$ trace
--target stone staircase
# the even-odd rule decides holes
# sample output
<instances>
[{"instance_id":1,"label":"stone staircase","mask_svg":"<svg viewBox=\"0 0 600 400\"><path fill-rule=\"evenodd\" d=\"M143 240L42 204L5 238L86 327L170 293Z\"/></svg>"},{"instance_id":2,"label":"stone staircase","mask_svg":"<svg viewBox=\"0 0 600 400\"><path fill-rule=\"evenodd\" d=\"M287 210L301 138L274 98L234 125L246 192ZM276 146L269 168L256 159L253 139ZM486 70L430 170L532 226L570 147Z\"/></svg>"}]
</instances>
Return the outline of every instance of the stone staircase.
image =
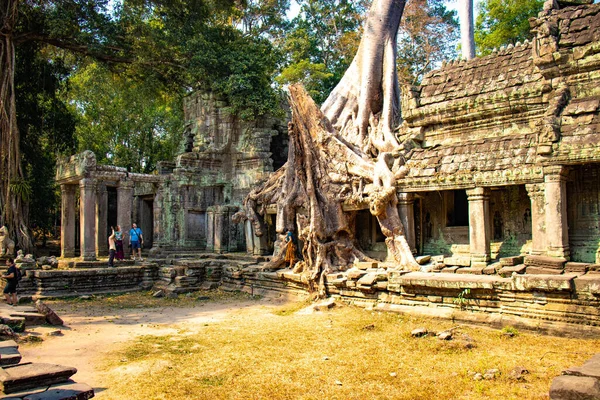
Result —
<instances>
[{"instance_id":1,"label":"stone staircase","mask_svg":"<svg viewBox=\"0 0 600 400\"><path fill-rule=\"evenodd\" d=\"M75 368L45 363L21 363L21 355L18 350L18 344L12 340L0 342L0 400L85 400L94 397L94 389L85 384L77 383L70 379L77 371Z\"/></svg>"}]
</instances>

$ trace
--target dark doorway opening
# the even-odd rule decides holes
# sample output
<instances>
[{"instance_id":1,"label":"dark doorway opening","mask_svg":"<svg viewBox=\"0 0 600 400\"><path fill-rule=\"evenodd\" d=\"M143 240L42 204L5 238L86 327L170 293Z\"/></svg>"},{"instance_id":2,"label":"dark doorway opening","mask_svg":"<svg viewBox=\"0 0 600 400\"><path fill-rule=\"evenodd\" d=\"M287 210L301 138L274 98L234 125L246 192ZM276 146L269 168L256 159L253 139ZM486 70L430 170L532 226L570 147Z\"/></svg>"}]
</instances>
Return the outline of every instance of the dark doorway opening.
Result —
<instances>
[{"instance_id":1,"label":"dark doorway opening","mask_svg":"<svg viewBox=\"0 0 600 400\"><path fill-rule=\"evenodd\" d=\"M447 212L448 221L447 226L451 227L462 226L469 226L469 219L468 200L467 195L465 190L456 190L452 192L450 197Z\"/></svg>"}]
</instances>

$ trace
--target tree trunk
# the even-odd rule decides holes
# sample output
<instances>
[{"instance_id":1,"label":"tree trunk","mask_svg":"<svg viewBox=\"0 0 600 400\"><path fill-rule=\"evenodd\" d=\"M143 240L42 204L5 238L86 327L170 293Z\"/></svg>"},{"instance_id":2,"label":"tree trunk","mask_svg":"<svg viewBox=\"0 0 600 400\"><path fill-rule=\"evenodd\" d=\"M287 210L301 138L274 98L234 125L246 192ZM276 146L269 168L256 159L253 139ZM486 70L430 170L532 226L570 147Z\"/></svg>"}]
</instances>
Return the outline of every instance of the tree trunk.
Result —
<instances>
[{"instance_id":1,"label":"tree trunk","mask_svg":"<svg viewBox=\"0 0 600 400\"><path fill-rule=\"evenodd\" d=\"M10 236L16 239L16 245L26 252L33 251L33 245L28 226L27 197L31 189L25 180L21 165L20 148L20 138L17 124L14 76L15 70L15 48L13 40L13 28L17 18L18 0L3 0L0 5L0 136L0 225L6 225Z\"/></svg>"},{"instance_id":2,"label":"tree trunk","mask_svg":"<svg viewBox=\"0 0 600 400\"><path fill-rule=\"evenodd\" d=\"M467 60L469 60L475 57L474 27L473 26L473 0L459 0L458 4L461 33L461 43L462 57Z\"/></svg>"},{"instance_id":3,"label":"tree trunk","mask_svg":"<svg viewBox=\"0 0 600 400\"><path fill-rule=\"evenodd\" d=\"M386 240L389 257L396 261L399 268L417 269L418 265L406 240L397 207L396 180L403 172L403 157L409 146L400 144L394 134L399 122L399 91L396 72L396 37L405 1L391 0L374 0L372 5L358 52L346 73L320 110L301 85L293 85L289 88L292 122L289 127L290 140L288 162L264 184L251 193L246 200L246 215L254 224L256 235L263 232L266 205L277 203L277 232L282 235L289 230L295 232L304 243L301 267L309 284L323 297L325 276L329 271L344 270L355 261L369 259L358 247L355 235L354 212L343 211L342 204L355 204L360 208L367 202L372 215L376 216ZM275 268L284 267L283 251L273 257L270 267Z\"/></svg>"}]
</instances>

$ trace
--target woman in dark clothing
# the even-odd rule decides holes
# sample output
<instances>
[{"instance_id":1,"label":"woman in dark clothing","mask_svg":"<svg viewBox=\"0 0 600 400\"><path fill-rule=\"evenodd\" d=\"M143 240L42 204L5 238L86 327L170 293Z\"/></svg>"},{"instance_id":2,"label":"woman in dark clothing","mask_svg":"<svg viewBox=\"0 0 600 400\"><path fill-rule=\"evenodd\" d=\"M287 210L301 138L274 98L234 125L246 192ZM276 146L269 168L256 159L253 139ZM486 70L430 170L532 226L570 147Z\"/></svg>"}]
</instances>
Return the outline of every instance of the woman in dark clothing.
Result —
<instances>
[{"instance_id":1,"label":"woman in dark clothing","mask_svg":"<svg viewBox=\"0 0 600 400\"><path fill-rule=\"evenodd\" d=\"M8 268L7 272L3 276L7 282L4 291L5 298L8 305L12 306L16 305L18 301L16 292L18 283L18 271L13 259L9 257L6 261L6 264Z\"/></svg>"}]
</instances>

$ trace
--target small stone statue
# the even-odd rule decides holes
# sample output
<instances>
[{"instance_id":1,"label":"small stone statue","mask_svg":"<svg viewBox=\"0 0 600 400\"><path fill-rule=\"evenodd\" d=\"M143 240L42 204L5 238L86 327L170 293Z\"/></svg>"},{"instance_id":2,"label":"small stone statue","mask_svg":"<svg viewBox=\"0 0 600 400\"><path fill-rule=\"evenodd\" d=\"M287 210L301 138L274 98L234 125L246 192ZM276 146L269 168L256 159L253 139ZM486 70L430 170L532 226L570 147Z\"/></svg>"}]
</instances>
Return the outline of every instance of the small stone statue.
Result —
<instances>
[{"instance_id":1,"label":"small stone statue","mask_svg":"<svg viewBox=\"0 0 600 400\"><path fill-rule=\"evenodd\" d=\"M14 252L15 244L13 240L8 236L8 230L5 225L0 228L0 256L14 256Z\"/></svg>"}]
</instances>

